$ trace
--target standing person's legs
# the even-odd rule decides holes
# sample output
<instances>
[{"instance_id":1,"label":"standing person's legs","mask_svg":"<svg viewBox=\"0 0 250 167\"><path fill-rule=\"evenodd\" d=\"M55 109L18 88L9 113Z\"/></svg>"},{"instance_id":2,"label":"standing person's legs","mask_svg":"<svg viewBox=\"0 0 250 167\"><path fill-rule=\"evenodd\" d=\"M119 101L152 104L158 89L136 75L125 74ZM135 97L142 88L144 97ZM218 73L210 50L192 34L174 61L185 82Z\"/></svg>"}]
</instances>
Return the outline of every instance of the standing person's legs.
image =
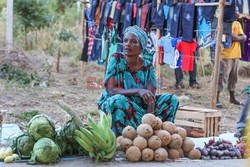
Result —
<instances>
[{"instance_id":1,"label":"standing person's legs","mask_svg":"<svg viewBox=\"0 0 250 167\"><path fill-rule=\"evenodd\" d=\"M181 68L176 68L175 71L176 86L176 88L181 89L179 88L184 88L184 86L182 82L183 77L183 73Z\"/></svg>"},{"instance_id":2,"label":"standing person's legs","mask_svg":"<svg viewBox=\"0 0 250 167\"><path fill-rule=\"evenodd\" d=\"M237 130L235 134L233 135L236 137L241 138L239 137L243 136L243 134L245 129L246 123L245 125L246 118L248 113L247 113L249 108L250 100L250 95L249 95L246 101L241 114L239 121L237 124Z\"/></svg>"},{"instance_id":3,"label":"standing person's legs","mask_svg":"<svg viewBox=\"0 0 250 167\"><path fill-rule=\"evenodd\" d=\"M241 104L240 102L236 100L235 95L235 90L238 77L238 72L239 60L237 59L232 59L230 64L231 68L229 75L228 82L228 88L230 95L230 103L237 104L235 105L239 105Z\"/></svg>"},{"instance_id":4,"label":"standing person's legs","mask_svg":"<svg viewBox=\"0 0 250 167\"><path fill-rule=\"evenodd\" d=\"M219 101L219 95L220 93L223 89L224 83L227 82L231 68L230 70L231 64L230 66L231 59L222 59L220 62L220 69L219 78L218 85L217 100L217 106L218 108L222 108L222 106L220 102Z\"/></svg>"},{"instance_id":5,"label":"standing person's legs","mask_svg":"<svg viewBox=\"0 0 250 167\"><path fill-rule=\"evenodd\" d=\"M200 87L201 86L197 83L196 79L197 73L197 65L195 59L194 60L194 64L193 71L190 71L189 74L189 85L191 88L195 88L199 89Z\"/></svg>"}]
</instances>

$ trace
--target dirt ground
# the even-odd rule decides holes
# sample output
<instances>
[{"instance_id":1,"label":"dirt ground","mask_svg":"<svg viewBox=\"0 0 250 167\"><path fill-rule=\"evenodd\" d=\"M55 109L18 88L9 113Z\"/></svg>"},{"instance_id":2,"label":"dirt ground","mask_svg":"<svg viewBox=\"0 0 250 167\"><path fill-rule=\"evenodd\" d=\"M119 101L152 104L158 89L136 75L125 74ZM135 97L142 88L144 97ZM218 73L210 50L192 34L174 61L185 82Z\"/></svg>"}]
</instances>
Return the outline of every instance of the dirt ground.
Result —
<instances>
[{"instance_id":1,"label":"dirt ground","mask_svg":"<svg viewBox=\"0 0 250 167\"><path fill-rule=\"evenodd\" d=\"M46 114L53 120L57 128L70 119L70 116L57 105L58 100L64 101L72 107L80 118L84 121L87 113L96 114L98 111L97 106L97 102L102 92L102 89L87 89L87 81L89 77L94 77L97 79L103 79L104 75L104 66L100 66L95 63L91 63L84 66L85 70L83 75L80 74L80 63L71 57L63 57L60 62L60 71L59 73L55 71L56 58L47 55L43 53L35 53L24 53L31 66L28 68L32 68L38 72L38 74L48 79L48 86L36 87L27 87L19 85L15 83L10 83L3 79L0 79L0 110L4 117L3 123L16 123L22 130L26 130L27 119L25 117L25 113L36 111ZM202 86L202 88L198 90L186 88L181 90L174 89L174 77L173 70L161 66L162 70L163 86L161 93L173 93L180 97L180 105L187 105L210 108L210 106L212 87L212 76L198 77L198 81ZM228 103L229 97L226 89L221 96L221 100L225 107L222 111L220 133L229 132L234 132L236 124L239 118L243 106L236 106ZM240 166L245 166L246 160L228 160L226 161L202 161L179 161L176 163L168 163L169 166L177 167L184 166L199 166L206 167L215 166L222 167L227 166L227 167L239 165ZM61 161L53 166L56 166L110 166L131 166L131 164L125 161L121 162L105 163L98 165L91 163L89 159L84 159L72 161ZM242 103L246 97L240 93L250 82L250 77L240 77L237 86L237 96ZM161 166L166 165L165 163L136 163L132 166ZM25 163L15 163L5 166L12 166L14 167L25 166ZM184 83L188 85L188 75L185 75ZM0 57L2 56L0 51Z\"/></svg>"},{"instance_id":2,"label":"dirt ground","mask_svg":"<svg viewBox=\"0 0 250 167\"><path fill-rule=\"evenodd\" d=\"M85 68L83 75L80 75L80 63L71 57L63 57L60 62L60 71L58 74L55 69L56 59L43 53L32 52L26 53L22 53L22 59L26 58L25 65L28 69L32 68L38 72L38 74L48 79L49 87L26 87L18 85L14 83L10 83L3 79L0 79L0 109L4 116L4 123L16 123L24 130L27 121L22 117L22 113L26 113L32 111L38 111L46 114L52 118L56 125L56 127L59 127L70 118L57 104L58 99L68 103L76 112L83 121L87 113L97 113L97 102L102 92L102 89L87 89L87 80L91 77L95 77L97 81L103 79L104 75L104 66L98 65L94 62L84 66ZM162 86L161 93L174 93L180 97L180 105L187 105L210 108L212 89L212 76L207 76L203 77L199 76L197 79L202 86L200 90L185 88L181 90L176 90L174 87L174 77L173 70L166 68L166 66L162 66L161 71L163 84ZM221 110L222 114L220 133L229 132L234 132L236 124L239 118L243 106L230 105L228 92L225 90L221 96L221 102L223 103L225 108ZM246 96L242 95L241 92L250 82L250 77L240 77L237 86L237 96L240 101L244 102ZM184 80L184 84L188 85L188 76L186 73ZM0 52L0 57L3 57L3 52ZM29 61L29 67L27 64Z\"/></svg>"}]
</instances>

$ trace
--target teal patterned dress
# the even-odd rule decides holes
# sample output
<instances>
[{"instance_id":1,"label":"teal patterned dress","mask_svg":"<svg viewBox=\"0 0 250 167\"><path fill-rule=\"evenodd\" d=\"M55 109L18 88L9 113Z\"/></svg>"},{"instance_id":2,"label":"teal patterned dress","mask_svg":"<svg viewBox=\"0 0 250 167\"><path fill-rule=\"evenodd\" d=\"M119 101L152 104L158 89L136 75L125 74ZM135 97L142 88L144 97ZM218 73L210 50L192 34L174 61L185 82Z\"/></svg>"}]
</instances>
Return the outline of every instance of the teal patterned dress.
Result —
<instances>
[{"instance_id":1,"label":"teal patterned dress","mask_svg":"<svg viewBox=\"0 0 250 167\"><path fill-rule=\"evenodd\" d=\"M109 95L108 90L109 85L107 83L108 80L113 77L115 81L115 87L122 89L146 89L148 84L152 84L153 87L156 88L156 80L154 68L152 64L148 61L144 60L142 67L137 71L131 70L126 61L124 56L120 53L114 53L109 62L105 78L104 83L105 88L99 100L98 107L106 113L111 112L112 116L112 127L113 131L115 131L117 135L121 134L123 128L129 125L136 129L139 124L140 126L142 116L147 113L147 105L139 95L126 96L119 94L112 96ZM155 115L160 118L164 121L169 121L174 122L175 116L179 103L175 95L169 94L164 94L160 95L156 95L155 110Z\"/></svg>"}]
</instances>

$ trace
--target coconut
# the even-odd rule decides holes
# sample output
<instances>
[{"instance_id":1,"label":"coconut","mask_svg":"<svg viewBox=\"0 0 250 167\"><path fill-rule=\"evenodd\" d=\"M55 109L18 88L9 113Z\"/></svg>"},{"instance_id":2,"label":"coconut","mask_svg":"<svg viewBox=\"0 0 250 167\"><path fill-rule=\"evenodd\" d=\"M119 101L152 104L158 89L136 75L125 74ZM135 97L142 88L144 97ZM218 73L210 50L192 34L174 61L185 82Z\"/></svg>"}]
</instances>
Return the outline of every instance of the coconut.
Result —
<instances>
[{"instance_id":1,"label":"coconut","mask_svg":"<svg viewBox=\"0 0 250 167\"><path fill-rule=\"evenodd\" d=\"M147 138L153 135L153 130L151 126L147 124L142 124L138 126L137 129L137 134L143 137Z\"/></svg>"},{"instance_id":2,"label":"coconut","mask_svg":"<svg viewBox=\"0 0 250 167\"><path fill-rule=\"evenodd\" d=\"M152 136L148 139L148 147L154 150L160 147L161 147L162 143L161 139L157 136L154 135Z\"/></svg>"},{"instance_id":3,"label":"coconut","mask_svg":"<svg viewBox=\"0 0 250 167\"><path fill-rule=\"evenodd\" d=\"M188 152L193 149L195 145L193 141L188 137L186 137L183 141L183 143L182 148L184 152Z\"/></svg>"},{"instance_id":4,"label":"coconut","mask_svg":"<svg viewBox=\"0 0 250 167\"><path fill-rule=\"evenodd\" d=\"M160 130L162 126L162 120L160 118L156 117L157 122L153 129L156 130Z\"/></svg>"},{"instance_id":5,"label":"coconut","mask_svg":"<svg viewBox=\"0 0 250 167\"><path fill-rule=\"evenodd\" d=\"M145 149L147 146L147 141L144 137L138 136L134 139L133 144L135 146L136 146L141 150Z\"/></svg>"},{"instance_id":6,"label":"coconut","mask_svg":"<svg viewBox=\"0 0 250 167\"><path fill-rule=\"evenodd\" d=\"M164 147L168 145L171 141L171 135L168 131L164 130L160 130L157 134L157 136L161 139L162 143L162 145L160 146Z\"/></svg>"},{"instance_id":7,"label":"coconut","mask_svg":"<svg viewBox=\"0 0 250 167\"><path fill-rule=\"evenodd\" d=\"M127 138L123 138L120 144L122 149L125 151L133 144L133 141Z\"/></svg>"},{"instance_id":8,"label":"coconut","mask_svg":"<svg viewBox=\"0 0 250 167\"><path fill-rule=\"evenodd\" d=\"M163 148L159 148L155 150L155 154L154 157L155 161L165 161L168 156L168 152Z\"/></svg>"},{"instance_id":9,"label":"coconut","mask_svg":"<svg viewBox=\"0 0 250 167\"><path fill-rule=\"evenodd\" d=\"M200 159L201 157L201 152L197 149L193 149L188 153L188 157L191 159Z\"/></svg>"},{"instance_id":10,"label":"coconut","mask_svg":"<svg viewBox=\"0 0 250 167\"><path fill-rule=\"evenodd\" d=\"M154 151L153 150L149 148L145 148L144 150L143 148L142 155L142 160L145 161L149 161L153 160L154 156Z\"/></svg>"},{"instance_id":11,"label":"coconut","mask_svg":"<svg viewBox=\"0 0 250 167\"><path fill-rule=\"evenodd\" d=\"M155 127L157 123L157 119L156 119L155 115L154 115L150 113L146 114L142 117L142 124L149 124L153 129Z\"/></svg>"},{"instance_id":12,"label":"coconut","mask_svg":"<svg viewBox=\"0 0 250 167\"><path fill-rule=\"evenodd\" d=\"M180 148L178 148L178 150L180 158L183 158L184 157L184 153L182 149Z\"/></svg>"},{"instance_id":13,"label":"coconut","mask_svg":"<svg viewBox=\"0 0 250 167\"><path fill-rule=\"evenodd\" d=\"M126 158L130 161L135 162L140 160L141 156L141 152L139 148L135 146L132 146L128 148L126 152Z\"/></svg>"},{"instance_id":14,"label":"coconut","mask_svg":"<svg viewBox=\"0 0 250 167\"><path fill-rule=\"evenodd\" d=\"M179 134L182 138L184 140L186 138L187 134L187 132L184 128L180 127L176 127L176 131L178 135Z\"/></svg>"},{"instance_id":15,"label":"coconut","mask_svg":"<svg viewBox=\"0 0 250 167\"><path fill-rule=\"evenodd\" d=\"M116 141L117 139L117 144L120 144L123 138L123 136L121 136L117 137Z\"/></svg>"},{"instance_id":16,"label":"coconut","mask_svg":"<svg viewBox=\"0 0 250 167\"><path fill-rule=\"evenodd\" d=\"M163 130L167 130L171 135L175 133L176 133L176 127L174 123L167 121L162 123L162 128Z\"/></svg>"},{"instance_id":17,"label":"coconut","mask_svg":"<svg viewBox=\"0 0 250 167\"><path fill-rule=\"evenodd\" d=\"M129 126L127 126L123 129L122 134L122 135L125 139L126 138L133 140L136 136L136 131L133 127Z\"/></svg>"},{"instance_id":18,"label":"coconut","mask_svg":"<svg viewBox=\"0 0 250 167\"><path fill-rule=\"evenodd\" d=\"M179 159L180 155L179 156L179 151L176 149L169 149L168 152L168 157L171 159L175 159L173 160L178 159Z\"/></svg>"},{"instance_id":19,"label":"coconut","mask_svg":"<svg viewBox=\"0 0 250 167\"><path fill-rule=\"evenodd\" d=\"M181 148L181 147L183 143L183 141L180 135L178 134L173 134L171 137L171 142L169 143L169 147L172 148L176 149Z\"/></svg>"}]
</instances>

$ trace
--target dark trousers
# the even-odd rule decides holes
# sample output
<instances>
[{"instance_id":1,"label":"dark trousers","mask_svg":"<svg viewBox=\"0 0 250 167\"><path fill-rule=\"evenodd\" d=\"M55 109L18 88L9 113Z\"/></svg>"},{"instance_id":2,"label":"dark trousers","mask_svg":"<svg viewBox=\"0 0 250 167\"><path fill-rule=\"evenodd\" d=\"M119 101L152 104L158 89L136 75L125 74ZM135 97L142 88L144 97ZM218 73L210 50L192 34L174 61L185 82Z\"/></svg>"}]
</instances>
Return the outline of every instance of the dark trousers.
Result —
<instances>
[{"instance_id":1,"label":"dark trousers","mask_svg":"<svg viewBox=\"0 0 250 167\"><path fill-rule=\"evenodd\" d=\"M196 83L197 82L196 80L197 70L197 66L195 60L194 62L194 66L193 71L190 71L189 74L189 85L192 85ZM183 77L183 73L181 68L176 68L175 71L176 84L178 84L182 82Z\"/></svg>"}]
</instances>

